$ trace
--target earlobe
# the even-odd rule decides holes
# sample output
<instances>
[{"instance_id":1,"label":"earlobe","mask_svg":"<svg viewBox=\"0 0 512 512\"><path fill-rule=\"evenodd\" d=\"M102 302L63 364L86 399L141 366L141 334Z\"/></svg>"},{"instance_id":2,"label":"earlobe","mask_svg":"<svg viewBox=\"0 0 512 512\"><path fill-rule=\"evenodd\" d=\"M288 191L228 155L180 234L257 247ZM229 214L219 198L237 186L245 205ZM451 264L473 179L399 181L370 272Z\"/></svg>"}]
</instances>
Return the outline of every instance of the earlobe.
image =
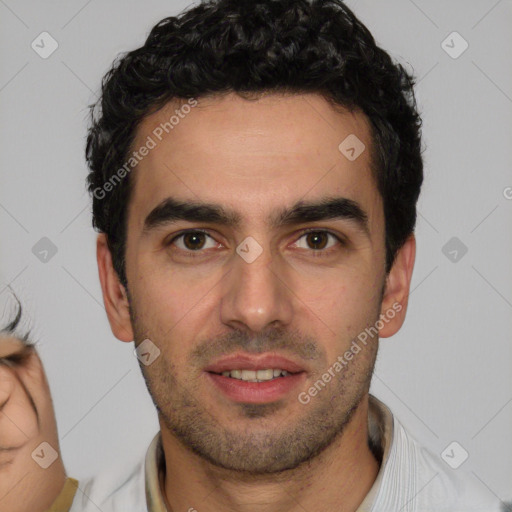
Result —
<instances>
[{"instance_id":1,"label":"earlobe","mask_svg":"<svg viewBox=\"0 0 512 512\"><path fill-rule=\"evenodd\" d=\"M416 243L414 234L411 234L399 251L397 252L395 260L386 280L386 285L381 307L381 319L383 324L383 328L379 330L379 337L385 338L394 335L401 327L405 320L410 290L410 286L415 259Z\"/></svg>"},{"instance_id":2,"label":"earlobe","mask_svg":"<svg viewBox=\"0 0 512 512\"><path fill-rule=\"evenodd\" d=\"M127 294L124 286L120 283L119 278L113 266L111 254L107 243L106 234L100 233L97 239L97 259L99 276L106 313L114 336L120 340L125 342L129 342L133 341L133 334L129 311L129 304Z\"/></svg>"}]
</instances>

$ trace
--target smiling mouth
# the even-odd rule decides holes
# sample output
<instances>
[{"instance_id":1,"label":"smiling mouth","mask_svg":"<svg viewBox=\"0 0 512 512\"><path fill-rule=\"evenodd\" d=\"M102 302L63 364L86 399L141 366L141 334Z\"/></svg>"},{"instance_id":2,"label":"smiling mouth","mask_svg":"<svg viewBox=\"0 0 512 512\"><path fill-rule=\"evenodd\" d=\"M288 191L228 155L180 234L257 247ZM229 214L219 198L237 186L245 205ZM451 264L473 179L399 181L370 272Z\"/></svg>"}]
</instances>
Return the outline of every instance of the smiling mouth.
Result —
<instances>
[{"instance_id":1,"label":"smiling mouth","mask_svg":"<svg viewBox=\"0 0 512 512\"><path fill-rule=\"evenodd\" d=\"M299 386L304 383L307 372L296 364L282 359L276 361L269 360L265 362L245 361L237 361L225 362L206 369L206 374L216 390L220 390L225 397L237 403L269 403L284 399L292 393ZM286 366L285 370L281 365Z\"/></svg>"},{"instance_id":2,"label":"smiling mouth","mask_svg":"<svg viewBox=\"0 0 512 512\"><path fill-rule=\"evenodd\" d=\"M215 372L208 372L218 375L247 382L265 382L290 376L300 372L293 373L288 371L277 368L268 368L270 369L254 370L245 369L227 370L219 373Z\"/></svg>"}]
</instances>

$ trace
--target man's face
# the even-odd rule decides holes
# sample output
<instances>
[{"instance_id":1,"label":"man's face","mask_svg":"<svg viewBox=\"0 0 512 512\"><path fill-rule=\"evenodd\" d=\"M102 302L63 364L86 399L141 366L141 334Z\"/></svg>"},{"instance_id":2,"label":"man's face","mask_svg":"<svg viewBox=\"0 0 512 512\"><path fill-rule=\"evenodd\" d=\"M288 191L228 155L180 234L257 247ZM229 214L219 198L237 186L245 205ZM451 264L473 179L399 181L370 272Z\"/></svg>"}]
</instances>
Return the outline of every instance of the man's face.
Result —
<instances>
[{"instance_id":1,"label":"man's face","mask_svg":"<svg viewBox=\"0 0 512 512\"><path fill-rule=\"evenodd\" d=\"M126 265L133 335L137 345L148 338L161 352L151 365L141 367L164 427L188 448L216 465L236 470L266 473L295 467L328 447L341 432L367 391L376 356L377 340L372 340L306 405L297 399L300 393L309 389L349 348L352 340L378 320L386 275L383 204L370 170L370 132L364 115L337 112L318 95L271 95L252 102L231 94L222 98L201 99L160 142L153 131L172 116L180 104L173 103L146 118L139 127L133 149L145 145L149 135L157 144L133 171L134 188L129 207ZM229 218L196 216L195 220L171 219L162 204L169 198L177 202L220 206ZM286 365L294 374L276 377L271 382L245 382L238 374L218 375L222 370L281 369ZM334 199L340 201L329 209L334 215L306 216L304 211L283 221L283 213L300 203L315 204ZM337 146L353 133L367 148L352 162Z\"/></svg>"}]
</instances>

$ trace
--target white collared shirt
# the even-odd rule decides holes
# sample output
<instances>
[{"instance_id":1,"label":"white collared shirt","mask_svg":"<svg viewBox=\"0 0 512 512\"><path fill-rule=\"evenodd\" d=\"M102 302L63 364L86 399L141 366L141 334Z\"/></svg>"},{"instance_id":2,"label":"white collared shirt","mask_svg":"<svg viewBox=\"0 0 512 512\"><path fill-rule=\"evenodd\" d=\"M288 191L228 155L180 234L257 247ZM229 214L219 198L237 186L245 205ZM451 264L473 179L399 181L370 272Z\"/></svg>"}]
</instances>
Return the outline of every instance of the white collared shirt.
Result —
<instances>
[{"instance_id":1,"label":"white collared shirt","mask_svg":"<svg viewBox=\"0 0 512 512\"><path fill-rule=\"evenodd\" d=\"M356 512L498 512L502 510L500 501L471 474L450 468L441 458L420 445L405 429L382 402L370 395L369 402L369 435L372 443L382 455L382 463L374 484ZM101 473L95 477L80 483L69 512L156 512L168 512L161 491L160 481L165 469L165 461L161 441L161 433L157 432L148 449L144 460L140 462L126 474L113 475L111 471Z\"/></svg>"}]
</instances>

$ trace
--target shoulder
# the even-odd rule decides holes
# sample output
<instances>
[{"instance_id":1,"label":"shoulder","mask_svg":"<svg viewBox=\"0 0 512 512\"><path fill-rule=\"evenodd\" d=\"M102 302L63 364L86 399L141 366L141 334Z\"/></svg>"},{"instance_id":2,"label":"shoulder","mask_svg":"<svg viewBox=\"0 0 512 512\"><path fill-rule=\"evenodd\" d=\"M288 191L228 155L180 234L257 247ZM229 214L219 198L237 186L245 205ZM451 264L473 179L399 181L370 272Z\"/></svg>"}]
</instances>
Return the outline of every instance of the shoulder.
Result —
<instances>
[{"instance_id":1,"label":"shoulder","mask_svg":"<svg viewBox=\"0 0 512 512\"><path fill-rule=\"evenodd\" d=\"M103 470L93 477L80 481L73 503L69 512L96 512L100 510L104 512L147 512L145 489L144 461L140 461L137 465L129 470L117 467L113 467Z\"/></svg>"},{"instance_id":2,"label":"shoulder","mask_svg":"<svg viewBox=\"0 0 512 512\"><path fill-rule=\"evenodd\" d=\"M382 511L393 510L398 503L404 512L500 512L500 501L471 473L465 471L461 468L453 469L438 455L423 447L401 424L395 417L393 421L393 439L388 458L383 468L383 481L374 510Z\"/></svg>"}]
</instances>

